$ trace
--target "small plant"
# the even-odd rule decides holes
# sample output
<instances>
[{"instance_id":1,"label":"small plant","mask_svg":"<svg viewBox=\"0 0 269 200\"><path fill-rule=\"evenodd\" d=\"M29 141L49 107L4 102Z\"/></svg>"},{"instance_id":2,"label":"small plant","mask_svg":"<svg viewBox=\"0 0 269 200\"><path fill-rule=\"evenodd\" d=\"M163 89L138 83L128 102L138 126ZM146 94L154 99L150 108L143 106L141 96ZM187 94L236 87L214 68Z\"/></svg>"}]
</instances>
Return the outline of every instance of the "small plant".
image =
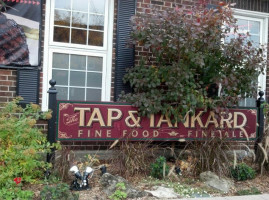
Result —
<instances>
[{"instance_id":1,"label":"small plant","mask_svg":"<svg viewBox=\"0 0 269 200\"><path fill-rule=\"evenodd\" d=\"M152 177L160 179L167 175L169 171L169 167L167 166L165 157L161 156L155 160L157 161L151 165L151 175Z\"/></svg>"},{"instance_id":2,"label":"small plant","mask_svg":"<svg viewBox=\"0 0 269 200\"><path fill-rule=\"evenodd\" d=\"M38 119L47 119L51 118L51 112L42 113L38 105L32 104L28 104L25 108L21 108L17 103L22 99L17 98L7 104L0 111L0 199L30 199L30 196L34 194L30 191L23 191L22 188L25 183L34 183L44 176L44 170L50 168L50 164L46 163L43 156L50 152L52 147L57 147L57 145L53 146L47 142L46 135L35 126Z\"/></svg>"},{"instance_id":3,"label":"small plant","mask_svg":"<svg viewBox=\"0 0 269 200\"><path fill-rule=\"evenodd\" d=\"M261 191L258 191L260 190L255 187L250 188L252 189L241 190L237 191L237 195L241 195L239 196L246 195L254 195L261 194Z\"/></svg>"},{"instance_id":4,"label":"small plant","mask_svg":"<svg viewBox=\"0 0 269 200\"><path fill-rule=\"evenodd\" d=\"M42 200L60 200L58 199L65 200L77 200L79 199L79 195L71 192L68 185L64 183L60 183L55 186L45 186L40 193L41 199Z\"/></svg>"},{"instance_id":5,"label":"small plant","mask_svg":"<svg viewBox=\"0 0 269 200\"><path fill-rule=\"evenodd\" d=\"M119 200L126 199L127 197L127 193L125 192L126 190L125 184L122 182L116 184L116 189L114 193L110 196L109 197L110 199L115 200Z\"/></svg>"},{"instance_id":6,"label":"small plant","mask_svg":"<svg viewBox=\"0 0 269 200\"><path fill-rule=\"evenodd\" d=\"M235 168L231 168L231 174L234 179L238 181L242 181L255 178L256 173L254 169L251 168L251 167L244 163L241 163L237 165L236 164Z\"/></svg>"}]
</instances>

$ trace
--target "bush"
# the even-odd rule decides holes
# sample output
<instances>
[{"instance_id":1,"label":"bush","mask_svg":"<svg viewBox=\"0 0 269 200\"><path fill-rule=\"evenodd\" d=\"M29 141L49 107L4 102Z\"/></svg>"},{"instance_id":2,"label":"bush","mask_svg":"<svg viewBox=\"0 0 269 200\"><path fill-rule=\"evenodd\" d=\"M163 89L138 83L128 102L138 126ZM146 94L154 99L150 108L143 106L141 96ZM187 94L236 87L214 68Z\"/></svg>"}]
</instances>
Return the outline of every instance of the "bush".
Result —
<instances>
[{"instance_id":1,"label":"bush","mask_svg":"<svg viewBox=\"0 0 269 200\"><path fill-rule=\"evenodd\" d=\"M38 105L32 104L28 105L24 109L17 105L20 99L15 99L0 110L0 189L0 196L3 199L28 199L33 194L30 192L22 191L21 188L24 183L33 183L43 176L45 169L50 168L49 164L42 160L42 156L46 155L47 152L50 152L51 145L47 142L46 135L44 134L35 126L38 119L46 119L52 117L50 112L41 113Z\"/></svg>"},{"instance_id":2,"label":"bush","mask_svg":"<svg viewBox=\"0 0 269 200\"><path fill-rule=\"evenodd\" d=\"M178 121L183 120L186 113L190 112L194 112L196 108L212 108L219 112L220 107L227 107L236 105L241 98L256 96L257 90L257 78L264 70L268 63L265 56L265 48L257 46L249 40L249 34L244 34L240 33L234 17L233 12L229 5L225 6L220 5L217 9L201 9L201 7L194 7L187 11L177 7L167 11L159 11L153 10L152 13L138 14L131 19L132 32L131 37L132 44L148 49L150 53L144 56L142 61L137 65L129 69L124 79L125 82L129 82L134 92L127 94L122 94L120 100L132 103L134 106L139 108L140 115L147 116L158 113L167 114L174 117ZM230 33L236 37L231 39Z\"/></svg>"},{"instance_id":3,"label":"bush","mask_svg":"<svg viewBox=\"0 0 269 200\"><path fill-rule=\"evenodd\" d=\"M241 163L235 166L237 167L233 168L232 166L231 170L231 174L234 179L238 181L242 181L255 178L256 173L255 170L250 167L246 164L245 163Z\"/></svg>"},{"instance_id":4,"label":"bush","mask_svg":"<svg viewBox=\"0 0 269 200\"><path fill-rule=\"evenodd\" d=\"M42 200L77 200L79 199L79 195L77 194L73 194L70 190L68 185L64 183L60 183L55 186L45 186L40 193L41 199Z\"/></svg>"},{"instance_id":5,"label":"bush","mask_svg":"<svg viewBox=\"0 0 269 200\"><path fill-rule=\"evenodd\" d=\"M0 190L0 199L5 199L9 200L13 199L26 200L32 199L34 194L32 191L24 190L23 191L20 187L10 188L5 187L1 189Z\"/></svg>"},{"instance_id":6,"label":"bush","mask_svg":"<svg viewBox=\"0 0 269 200\"><path fill-rule=\"evenodd\" d=\"M151 164L151 176L155 178L156 178L160 179L165 177L163 177L164 169L164 165L165 167L165 175L167 175L169 171L169 167L167 166L165 157L161 156L158 158L157 158L155 163Z\"/></svg>"}]
</instances>

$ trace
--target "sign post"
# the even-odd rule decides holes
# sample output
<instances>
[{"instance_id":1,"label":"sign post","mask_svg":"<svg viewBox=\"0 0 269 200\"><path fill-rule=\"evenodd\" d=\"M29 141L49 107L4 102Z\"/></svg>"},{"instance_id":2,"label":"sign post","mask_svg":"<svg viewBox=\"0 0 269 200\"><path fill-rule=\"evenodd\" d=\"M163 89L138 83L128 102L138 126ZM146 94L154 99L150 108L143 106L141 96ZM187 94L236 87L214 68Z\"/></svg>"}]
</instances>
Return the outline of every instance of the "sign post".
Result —
<instances>
[{"instance_id":1,"label":"sign post","mask_svg":"<svg viewBox=\"0 0 269 200\"><path fill-rule=\"evenodd\" d=\"M255 144L254 148L256 154L257 153L258 143L260 143L262 141L264 132L264 117L263 104L265 103L265 99L263 98L264 94L264 92L262 91L259 92L259 97L256 103L257 103L258 113L258 131L257 135L258 135L256 142L255 140Z\"/></svg>"},{"instance_id":2,"label":"sign post","mask_svg":"<svg viewBox=\"0 0 269 200\"><path fill-rule=\"evenodd\" d=\"M56 103L57 91L55 87L56 83L56 81L54 80L50 80L50 82L49 82L51 86L48 91L49 95L49 109L52 110L52 118L48 120L48 133L47 138L51 145L52 144L56 142L55 138L56 134L55 135L56 125L56 111L57 113L56 107ZM47 162L52 162L53 158L54 160L55 149L52 149L52 152L48 154L47 155Z\"/></svg>"}]
</instances>

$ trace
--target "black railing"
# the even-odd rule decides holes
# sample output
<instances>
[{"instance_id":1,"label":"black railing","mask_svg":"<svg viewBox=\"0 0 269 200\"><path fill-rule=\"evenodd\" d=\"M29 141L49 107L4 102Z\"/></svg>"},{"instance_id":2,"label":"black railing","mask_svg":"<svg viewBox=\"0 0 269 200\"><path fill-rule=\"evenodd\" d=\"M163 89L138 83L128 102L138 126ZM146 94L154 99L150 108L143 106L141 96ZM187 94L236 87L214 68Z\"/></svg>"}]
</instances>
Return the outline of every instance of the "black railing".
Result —
<instances>
[{"instance_id":1,"label":"black railing","mask_svg":"<svg viewBox=\"0 0 269 200\"><path fill-rule=\"evenodd\" d=\"M56 83L56 81L54 80L50 80L50 82L49 82L51 86L48 91L49 95L49 103L48 107L52 112L52 118L48 120L48 131L47 140L52 144L56 142L56 112L57 114L56 105L57 91L55 87ZM47 162L53 162L53 161L55 157L55 150L54 147L51 151L51 153L47 154Z\"/></svg>"}]
</instances>

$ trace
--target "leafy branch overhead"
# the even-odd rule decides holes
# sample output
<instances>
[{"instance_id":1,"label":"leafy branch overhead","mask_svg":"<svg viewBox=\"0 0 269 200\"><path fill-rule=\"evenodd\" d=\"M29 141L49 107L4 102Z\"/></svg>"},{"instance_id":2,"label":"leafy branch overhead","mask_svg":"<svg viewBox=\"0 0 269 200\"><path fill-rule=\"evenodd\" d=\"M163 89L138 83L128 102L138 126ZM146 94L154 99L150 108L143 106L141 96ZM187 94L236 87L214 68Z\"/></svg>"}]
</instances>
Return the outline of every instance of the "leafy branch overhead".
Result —
<instances>
[{"instance_id":1,"label":"leafy branch overhead","mask_svg":"<svg viewBox=\"0 0 269 200\"><path fill-rule=\"evenodd\" d=\"M148 57L141 59L140 63L132 68L128 69L127 73L124 78L124 82L129 82L134 92L129 94L121 94L120 100L131 102L134 106L139 107L140 114L144 116L160 112L169 116L173 116L178 120L182 120L187 112L192 112L197 108L213 108L216 112L220 112L220 108L236 105L241 98L255 96L257 91L257 76L262 73L267 65L264 47L249 40L249 33L240 33L230 5L221 5L215 9L201 9L201 6L195 7L187 12L179 8L167 11L151 11L153 13L139 14L131 18L131 24L132 28L131 39L132 44L147 49L151 54L155 64L147 63Z\"/></svg>"}]
</instances>

